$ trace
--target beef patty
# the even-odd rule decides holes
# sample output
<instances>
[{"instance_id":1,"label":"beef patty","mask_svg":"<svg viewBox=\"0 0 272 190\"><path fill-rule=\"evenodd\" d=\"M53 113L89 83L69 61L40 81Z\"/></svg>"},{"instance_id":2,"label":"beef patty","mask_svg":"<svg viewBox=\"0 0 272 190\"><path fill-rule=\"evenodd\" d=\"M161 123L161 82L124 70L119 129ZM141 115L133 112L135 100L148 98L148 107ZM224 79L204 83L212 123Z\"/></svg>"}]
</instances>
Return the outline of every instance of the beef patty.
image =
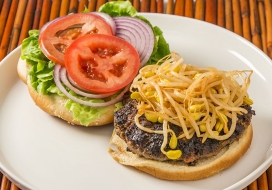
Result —
<instances>
[{"instance_id":1,"label":"beef patty","mask_svg":"<svg viewBox=\"0 0 272 190\"><path fill-rule=\"evenodd\" d=\"M122 138L126 143L128 148L127 150L144 157L148 159L163 161L169 160L161 151L161 146L163 142L163 134L158 134L145 132L138 128L134 121L134 118L137 113L137 100L133 100L129 98L129 94L125 94L123 101L123 107L114 114L114 123L116 134ZM183 138L178 140L177 150L179 148L182 152L182 156L176 161L182 161L189 165L195 165L199 159L206 158L215 155L220 152L222 148L227 146L236 140L238 140L245 130L250 124L252 116L256 114L251 108L251 106L247 105L242 107L248 111L248 114L238 115L238 119L235 131L230 138L221 141L209 138L202 144L202 138L200 138L195 135L190 139ZM142 125L153 130L162 130L162 123L155 123L148 121L143 115L139 119L141 125ZM177 136L182 132L182 128L170 123L169 126L175 133ZM169 141L165 147L165 151L170 150ZM231 120L229 120L228 127L230 128L231 124ZM170 134L168 140L170 139Z\"/></svg>"}]
</instances>

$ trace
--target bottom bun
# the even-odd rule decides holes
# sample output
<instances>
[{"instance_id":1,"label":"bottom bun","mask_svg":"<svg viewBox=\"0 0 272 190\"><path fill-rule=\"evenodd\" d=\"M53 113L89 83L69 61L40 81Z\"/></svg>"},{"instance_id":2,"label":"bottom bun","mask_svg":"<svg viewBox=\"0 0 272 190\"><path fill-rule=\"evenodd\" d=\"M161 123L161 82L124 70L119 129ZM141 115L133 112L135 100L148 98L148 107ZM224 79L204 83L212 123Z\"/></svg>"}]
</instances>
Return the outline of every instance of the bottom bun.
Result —
<instances>
[{"instance_id":1,"label":"bottom bun","mask_svg":"<svg viewBox=\"0 0 272 190\"><path fill-rule=\"evenodd\" d=\"M117 146L118 150L110 149L108 151L115 160L121 164L134 167L141 171L145 172L152 175L157 178L167 180L196 180L206 178L214 175L227 168L228 168L234 164L243 156L250 146L252 140L253 132L252 126L251 124L244 132L240 139L234 142L229 146L223 149L215 156L205 159L199 160L195 166L189 166L181 162L176 161L166 162L162 162L154 160L149 160L139 156L131 152L127 151L127 146L125 142L117 135L113 132L110 143Z\"/></svg>"},{"instance_id":2,"label":"bottom bun","mask_svg":"<svg viewBox=\"0 0 272 190\"><path fill-rule=\"evenodd\" d=\"M70 111L65 107L66 101L68 100L66 97L62 97L58 95L45 95L37 93L30 83L30 80L27 73L28 73L29 68L28 68L26 63L24 60L20 59L17 65L17 71L20 78L28 87L28 90L30 95L37 106L50 115L58 117L66 121L71 124L77 125L81 125L80 122L73 119L73 113ZM99 126L111 123L113 122L114 105L108 106L109 110L105 114L101 115L96 119L91 122L88 126Z\"/></svg>"}]
</instances>

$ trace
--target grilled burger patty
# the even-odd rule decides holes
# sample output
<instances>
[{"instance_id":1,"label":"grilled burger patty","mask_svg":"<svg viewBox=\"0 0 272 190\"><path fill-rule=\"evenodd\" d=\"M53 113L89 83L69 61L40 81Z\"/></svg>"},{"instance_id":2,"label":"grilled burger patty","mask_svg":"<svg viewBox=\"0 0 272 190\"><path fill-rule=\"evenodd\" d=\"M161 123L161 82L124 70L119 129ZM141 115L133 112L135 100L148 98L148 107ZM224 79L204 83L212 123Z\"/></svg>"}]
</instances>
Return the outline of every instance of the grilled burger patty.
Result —
<instances>
[{"instance_id":1,"label":"grilled burger patty","mask_svg":"<svg viewBox=\"0 0 272 190\"><path fill-rule=\"evenodd\" d=\"M145 132L138 128L134 121L134 118L137 113L137 100L133 100L129 98L129 92L124 96L123 103L123 107L114 114L114 123L116 134L126 142L129 151L149 159L157 160L161 161L165 161L169 160L161 151L161 146L163 142L163 134L158 134ZM219 153L222 149L230 144L234 141L240 138L240 137L245 130L250 124L252 116L256 113L250 108L252 107L247 105L243 107L249 112L243 115L238 115L238 119L235 131L230 138L221 141L213 139L208 138L204 143L201 142L202 138L200 138L195 135L190 139L183 138L178 140L177 150L179 148L182 152L182 156L177 160L183 162L189 165L195 165L199 159L210 157ZM162 130L162 123L155 123L148 121L144 116L140 116L140 124L153 130ZM170 124L170 128L174 131L177 137L182 133L182 128L173 124ZM170 149L168 145L170 143L168 142L165 148L166 151ZM230 128L231 124L231 120L229 120L228 127ZM169 134L168 141L170 138Z\"/></svg>"}]
</instances>

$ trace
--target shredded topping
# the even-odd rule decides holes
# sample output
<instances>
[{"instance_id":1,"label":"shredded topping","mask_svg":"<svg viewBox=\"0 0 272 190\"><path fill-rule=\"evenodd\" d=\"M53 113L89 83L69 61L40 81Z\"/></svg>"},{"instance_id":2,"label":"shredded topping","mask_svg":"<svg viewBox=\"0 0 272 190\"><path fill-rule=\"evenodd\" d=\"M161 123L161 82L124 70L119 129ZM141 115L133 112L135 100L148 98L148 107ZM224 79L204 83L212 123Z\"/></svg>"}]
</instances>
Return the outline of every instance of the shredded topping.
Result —
<instances>
[{"instance_id":1,"label":"shredded topping","mask_svg":"<svg viewBox=\"0 0 272 190\"><path fill-rule=\"evenodd\" d=\"M135 118L136 125L142 130L151 133L164 134L164 140L161 149L162 152L171 159L176 159L182 155L176 149L176 141L181 138L185 138L189 139L195 134L202 139L203 144L207 138L213 138L219 140L224 140L230 137L235 130L237 118L237 114L246 114L247 110L241 107L244 104L253 104L253 102L249 97L247 91L250 84L250 78L253 72L252 70L232 71L221 71L211 67L205 67L205 68L183 63L183 58L178 54L174 52L160 60L157 64L145 66L139 71L139 75L135 78L130 88L132 93L131 98L138 100L138 112ZM141 125L139 121L139 117L144 114L149 121L162 123L164 129L156 131ZM177 135L169 128L169 122L182 128L182 133ZM167 152L164 150L167 144L169 134L170 136L169 146L172 150ZM228 127L229 120L231 120L231 125Z\"/></svg>"}]
</instances>

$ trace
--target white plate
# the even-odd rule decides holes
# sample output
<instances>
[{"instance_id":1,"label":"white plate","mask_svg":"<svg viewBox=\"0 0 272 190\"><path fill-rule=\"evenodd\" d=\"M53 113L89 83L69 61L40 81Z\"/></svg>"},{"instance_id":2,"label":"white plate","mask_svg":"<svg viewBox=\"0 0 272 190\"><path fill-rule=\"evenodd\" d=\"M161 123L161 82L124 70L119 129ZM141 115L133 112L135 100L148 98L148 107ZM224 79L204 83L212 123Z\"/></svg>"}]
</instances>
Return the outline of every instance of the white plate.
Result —
<instances>
[{"instance_id":1,"label":"white plate","mask_svg":"<svg viewBox=\"0 0 272 190\"><path fill-rule=\"evenodd\" d=\"M26 86L19 80L16 70L16 65L20 55L20 47L7 56L0 65L0 169L14 181L18 186L30 189L49 190L100 189L127 189L134 190L147 189L151 190L172 189L170 190L181 189L191 190L200 189L242 189L260 176L272 163L271 145L272 141L272 106L272 62L263 52L241 37L220 27L197 20L169 15L143 13L153 24L158 26L162 29L167 40L170 44L171 50L178 52L183 56L186 62L203 66L214 66L225 70L254 69L249 93L254 102L253 107L257 114L253 119L254 136L251 148L235 165L210 178L197 181L190 181L180 182L159 180L132 168L123 166L114 161L107 152L109 141L113 127L112 125L96 128L74 127L57 118L48 115L35 106L28 93Z\"/></svg>"}]
</instances>

